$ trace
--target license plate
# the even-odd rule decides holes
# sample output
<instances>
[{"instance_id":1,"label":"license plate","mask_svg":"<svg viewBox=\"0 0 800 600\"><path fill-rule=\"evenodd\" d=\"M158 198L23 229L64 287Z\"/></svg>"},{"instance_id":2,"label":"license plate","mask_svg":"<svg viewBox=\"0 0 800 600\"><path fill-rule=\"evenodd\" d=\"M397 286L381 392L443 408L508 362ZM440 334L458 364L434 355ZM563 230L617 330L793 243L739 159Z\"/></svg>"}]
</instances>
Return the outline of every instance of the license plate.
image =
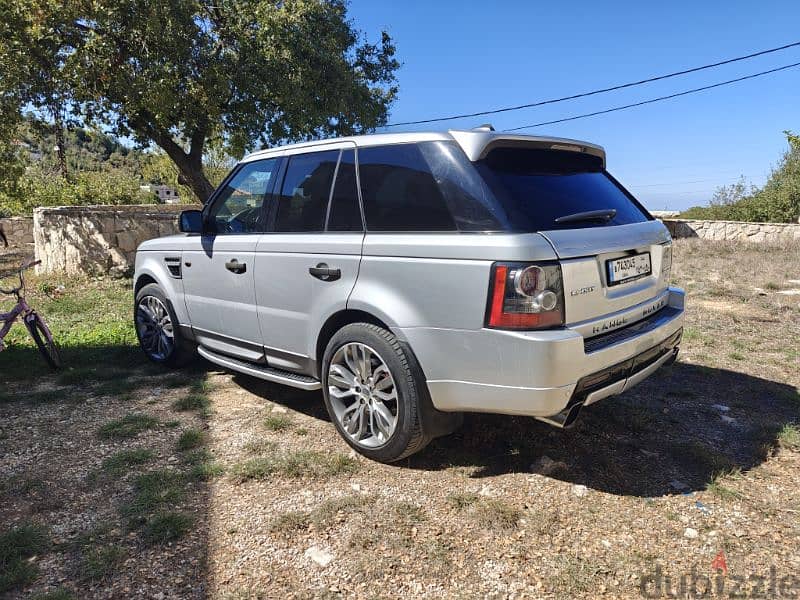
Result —
<instances>
[{"instance_id":1,"label":"license plate","mask_svg":"<svg viewBox=\"0 0 800 600\"><path fill-rule=\"evenodd\" d=\"M610 286L619 284L652 274L650 252L644 253L606 261L608 276L608 282Z\"/></svg>"}]
</instances>

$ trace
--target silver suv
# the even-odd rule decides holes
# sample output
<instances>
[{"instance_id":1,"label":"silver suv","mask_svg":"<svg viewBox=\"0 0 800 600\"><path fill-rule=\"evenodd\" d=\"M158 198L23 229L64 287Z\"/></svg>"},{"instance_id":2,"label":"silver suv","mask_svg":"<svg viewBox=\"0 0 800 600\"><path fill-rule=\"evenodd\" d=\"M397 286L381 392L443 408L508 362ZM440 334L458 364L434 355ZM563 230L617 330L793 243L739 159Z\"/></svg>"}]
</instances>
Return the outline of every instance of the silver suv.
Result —
<instances>
[{"instance_id":1,"label":"silver suv","mask_svg":"<svg viewBox=\"0 0 800 600\"><path fill-rule=\"evenodd\" d=\"M239 163L201 211L184 211L180 220L182 234L143 242L137 251L135 275L135 326L142 347L151 361L178 366L196 353L224 368L306 390L322 389L327 411L340 434L355 450L378 461L395 461L422 449L431 439L457 429L464 411L532 416L563 428L573 423L584 406L631 388L677 356L684 311L684 291L669 287L672 242L667 231L606 170L604 149L582 141L495 133L489 128L468 131L374 135L306 143L257 152Z\"/></svg>"}]
</instances>

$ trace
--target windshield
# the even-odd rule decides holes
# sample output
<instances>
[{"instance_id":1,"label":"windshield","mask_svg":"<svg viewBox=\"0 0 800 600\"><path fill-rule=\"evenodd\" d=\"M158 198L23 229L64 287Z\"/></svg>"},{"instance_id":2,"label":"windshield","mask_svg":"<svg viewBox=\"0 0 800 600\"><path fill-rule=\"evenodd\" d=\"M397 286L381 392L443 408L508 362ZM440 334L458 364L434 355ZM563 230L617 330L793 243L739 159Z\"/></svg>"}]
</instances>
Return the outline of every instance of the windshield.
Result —
<instances>
[{"instance_id":1,"label":"windshield","mask_svg":"<svg viewBox=\"0 0 800 600\"><path fill-rule=\"evenodd\" d=\"M525 232L621 225L646 221L651 219L641 205L604 170L602 160L596 156L568 151L512 147L492 150L485 158L474 164L491 189L506 215L511 230ZM610 218L567 219L558 224L555 220L565 216L607 210Z\"/></svg>"}]
</instances>

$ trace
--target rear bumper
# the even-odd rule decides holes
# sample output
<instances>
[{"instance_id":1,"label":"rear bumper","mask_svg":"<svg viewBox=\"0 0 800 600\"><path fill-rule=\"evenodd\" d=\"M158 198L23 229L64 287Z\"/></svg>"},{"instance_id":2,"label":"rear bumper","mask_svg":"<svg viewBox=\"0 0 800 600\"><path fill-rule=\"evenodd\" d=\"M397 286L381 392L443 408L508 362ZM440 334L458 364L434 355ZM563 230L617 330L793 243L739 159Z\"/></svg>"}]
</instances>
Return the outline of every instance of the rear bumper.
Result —
<instances>
[{"instance_id":1,"label":"rear bumper","mask_svg":"<svg viewBox=\"0 0 800 600\"><path fill-rule=\"evenodd\" d=\"M571 329L535 332L513 332L485 329L474 331L425 328L409 328L401 330L424 369L434 406L439 410L451 412L466 411L533 416L560 426L570 425L581 406L630 389L676 355L683 325L684 309L684 291L671 287L667 292L665 306L656 313L627 327L587 339L578 331Z\"/></svg>"}]
</instances>

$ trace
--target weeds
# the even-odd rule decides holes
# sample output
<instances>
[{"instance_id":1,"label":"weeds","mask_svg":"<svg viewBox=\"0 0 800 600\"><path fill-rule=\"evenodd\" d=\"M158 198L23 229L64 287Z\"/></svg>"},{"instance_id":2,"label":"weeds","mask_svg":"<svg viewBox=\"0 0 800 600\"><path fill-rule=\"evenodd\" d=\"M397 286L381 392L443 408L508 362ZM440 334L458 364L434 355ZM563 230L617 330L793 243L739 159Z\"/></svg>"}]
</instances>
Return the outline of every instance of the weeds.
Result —
<instances>
[{"instance_id":1,"label":"weeds","mask_svg":"<svg viewBox=\"0 0 800 600\"><path fill-rule=\"evenodd\" d=\"M274 432L278 432L288 430L292 425L292 419L287 415L278 413L274 414L270 413L264 420L264 424L267 429Z\"/></svg>"},{"instance_id":2,"label":"weeds","mask_svg":"<svg viewBox=\"0 0 800 600\"><path fill-rule=\"evenodd\" d=\"M28 560L45 549L49 544L47 532L43 527L32 525L23 525L14 528L0 535L0 593L8 591L28 583L36 576L37 569L34 563Z\"/></svg>"},{"instance_id":3,"label":"weeds","mask_svg":"<svg viewBox=\"0 0 800 600\"><path fill-rule=\"evenodd\" d=\"M119 419L113 420L107 423L100 428L98 434L102 439L125 439L134 437L144 431L155 428L158 424L158 420L148 415L135 413L130 413Z\"/></svg>"},{"instance_id":4,"label":"weeds","mask_svg":"<svg viewBox=\"0 0 800 600\"><path fill-rule=\"evenodd\" d=\"M177 449L182 452L197 448L203 444L205 436L202 430L191 428L184 431L180 436L177 442Z\"/></svg>"},{"instance_id":5,"label":"weeds","mask_svg":"<svg viewBox=\"0 0 800 600\"><path fill-rule=\"evenodd\" d=\"M286 477L297 478L305 476L319 478L328 477L344 473L352 473L357 471L359 465L356 460L341 454L329 454L313 451L300 451L274 456L253 458L237 465L234 469L233 475L236 481L241 482L251 479L264 479L274 475L281 475Z\"/></svg>"}]
</instances>

